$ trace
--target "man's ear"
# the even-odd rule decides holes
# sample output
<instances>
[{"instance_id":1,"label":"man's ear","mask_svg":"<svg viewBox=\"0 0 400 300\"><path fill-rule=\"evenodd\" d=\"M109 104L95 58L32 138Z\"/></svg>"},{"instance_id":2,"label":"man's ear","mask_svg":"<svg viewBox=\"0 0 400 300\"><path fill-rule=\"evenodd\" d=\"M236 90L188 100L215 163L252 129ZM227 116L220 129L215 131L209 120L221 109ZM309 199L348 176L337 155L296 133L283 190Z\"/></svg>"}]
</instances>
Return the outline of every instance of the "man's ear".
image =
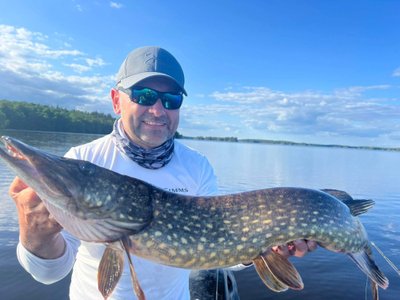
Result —
<instances>
[{"instance_id":1,"label":"man's ear","mask_svg":"<svg viewBox=\"0 0 400 300\"><path fill-rule=\"evenodd\" d=\"M121 107L120 102L119 91L114 88L112 88L110 93L112 101L113 109L116 115L117 113L117 115L121 114Z\"/></svg>"}]
</instances>

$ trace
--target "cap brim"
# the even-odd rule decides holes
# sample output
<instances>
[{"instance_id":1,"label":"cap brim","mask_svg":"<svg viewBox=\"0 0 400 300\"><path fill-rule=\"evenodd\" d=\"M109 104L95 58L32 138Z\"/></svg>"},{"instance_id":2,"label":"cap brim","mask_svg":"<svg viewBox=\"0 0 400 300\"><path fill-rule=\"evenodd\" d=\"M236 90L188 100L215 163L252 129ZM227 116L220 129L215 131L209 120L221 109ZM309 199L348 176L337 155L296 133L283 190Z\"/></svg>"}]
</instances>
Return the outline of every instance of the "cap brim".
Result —
<instances>
[{"instance_id":1,"label":"cap brim","mask_svg":"<svg viewBox=\"0 0 400 300\"><path fill-rule=\"evenodd\" d=\"M129 88L143 80L146 79L153 77L162 77L167 78L173 81L181 90L186 97L188 95L187 94L184 88L172 77L163 73L153 72L145 72L139 74L133 75L123 79L117 84L120 84L125 89Z\"/></svg>"}]
</instances>

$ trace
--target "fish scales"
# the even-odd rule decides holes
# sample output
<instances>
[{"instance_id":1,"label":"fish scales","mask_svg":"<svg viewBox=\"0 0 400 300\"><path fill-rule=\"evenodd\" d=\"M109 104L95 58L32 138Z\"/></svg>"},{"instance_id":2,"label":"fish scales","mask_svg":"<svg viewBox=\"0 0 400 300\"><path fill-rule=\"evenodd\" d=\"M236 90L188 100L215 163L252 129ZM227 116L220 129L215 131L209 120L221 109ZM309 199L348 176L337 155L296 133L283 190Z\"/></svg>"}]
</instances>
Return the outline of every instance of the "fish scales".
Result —
<instances>
[{"instance_id":1,"label":"fish scales","mask_svg":"<svg viewBox=\"0 0 400 300\"><path fill-rule=\"evenodd\" d=\"M154 203L154 219L145 229L130 238L132 242L135 254L147 258L155 259L161 263L179 267L203 269L229 266L238 261L250 261L260 253L275 245L284 244L299 238L317 240L325 247L337 251L342 251L346 250L356 252L365 246L366 241L356 219L351 216L346 205L326 193L313 190L294 188L273 188L269 189L214 197L189 197L176 194L163 194Z\"/></svg>"},{"instance_id":2,"label":"fish scales","mask_svg":"<svg viewBox=\"0 0 400 300\"><path fill-rule=\"evenodd\" d=\"M1 137L8 151L0 149L0 156L17 175L37 192L49 211L64 228L79 239L91 242L109 243L100 262L98 281L99 290L106 299L115 288L123 268L123 250L156 262L177 267L193 269L205 269L226 267L242 263L252 263L263 282L273 291L283 291L289 288L302 290L303 284L301 278L294 266L285 258L271 250L272 246L283 244L299 239L315 240L322 246L333 251L346 253L370 279L374 300L378 299L378 287L388 288L388 280L375 264L366 232L358 217L373 206L373 200L354 200L346 192L335 190L316 190L290 187L266 189L226 195L203 197L185 196L165 191L140 180L119 174L85 161L69 159L50 154L8 137ZM144 298L131 261L129 261L131 276L135 292L140 299Z\"/></svg>"}]
</instances>

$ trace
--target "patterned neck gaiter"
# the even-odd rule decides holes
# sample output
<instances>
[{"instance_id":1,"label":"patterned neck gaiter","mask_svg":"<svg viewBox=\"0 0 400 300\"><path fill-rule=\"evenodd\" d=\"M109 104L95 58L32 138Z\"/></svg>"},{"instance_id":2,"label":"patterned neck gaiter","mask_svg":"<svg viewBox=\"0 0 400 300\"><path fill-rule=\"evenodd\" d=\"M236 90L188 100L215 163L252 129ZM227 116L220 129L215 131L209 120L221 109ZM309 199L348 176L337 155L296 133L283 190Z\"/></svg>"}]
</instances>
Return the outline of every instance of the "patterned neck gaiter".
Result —
<instances>
[{"instance_id":1,"label":"patterned neck gaiter","mask_svg":"<svg viewBox=\"0 0 400 300\"><path fill-rule=\"evenodd\" d=\"M118 149L129 157L135 162L141 166L148 169L158 169L164 166L169 163L172 158L174 151L174 139L172 138L168 140L161 145L155 148L149 149L145 149L132 143L129 139L121 135L120 133L122 130L119 119L114 122L112 134L115 143Z\"/></svg>"}]
</instances>

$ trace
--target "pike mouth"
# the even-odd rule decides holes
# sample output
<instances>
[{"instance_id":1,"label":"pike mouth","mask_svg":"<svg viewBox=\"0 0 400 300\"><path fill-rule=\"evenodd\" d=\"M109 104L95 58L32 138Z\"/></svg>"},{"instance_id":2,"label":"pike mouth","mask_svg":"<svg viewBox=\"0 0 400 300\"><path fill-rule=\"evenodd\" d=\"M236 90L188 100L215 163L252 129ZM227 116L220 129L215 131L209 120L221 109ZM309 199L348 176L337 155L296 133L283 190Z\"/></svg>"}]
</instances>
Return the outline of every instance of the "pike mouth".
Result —
<instances>
[{"instance_id":1,"label":"pike mouth","mask_svg":"<svg viewBox=\"0 0 400 300\"><path fill-rule=\"evenodd\" d=\"M13 144L11 138L10 138L7 136L3 136L0 138L3 143L6 151L5 151L0 148L0 156L5 156L5 158L12 158L13 160L24 161L28 161L27 157L14 145Z\"/></svg>"},{"instance_id":2,"label":"pike mouth","mask_svg":"<svg viewBox=\"0 0 400 300\"><path fill-rule=\"evenodd\" d=\"M37 173L33 164L30 160L29 156L24 150L24 144L19 145L19 141L7 136L1 136L0 139L4 144L4 148L0 146L0 156L9 167L16 171L17 175L20 176L24 173L27 173L33 175Z\"/></svg>"},{"instance_id":3,"label":"pike mouth","mask_svg":"<svg viewBox=\"0 0 400 300\"><path fill-rule=\"evenodd\" d=\"M27 158L15 147L8 141L7 137L2 137L2 139L5 145L7 152L8 155L15 159L20 160L27 160Z\"/></svg>"},{"instance_id":4,"label":"pike mouth","mask_svg":"<svg viewBox=\"0 0 400 300\"><path fill-rule=\"evenodd\" d=\"M53 166L55 167L53 156L40 150L25 144L17 139L14 139L8 136L2 136L0 139L4 144L4 149L0 146L0 156L9 167L27 184L33 188L37 187L36 192L42 190L46 191L47 196L58 197L61 195L70 195L70 191L66 187L64 181L58 177L57 172L45 172Z\"/></svg>"}]
</instances>

